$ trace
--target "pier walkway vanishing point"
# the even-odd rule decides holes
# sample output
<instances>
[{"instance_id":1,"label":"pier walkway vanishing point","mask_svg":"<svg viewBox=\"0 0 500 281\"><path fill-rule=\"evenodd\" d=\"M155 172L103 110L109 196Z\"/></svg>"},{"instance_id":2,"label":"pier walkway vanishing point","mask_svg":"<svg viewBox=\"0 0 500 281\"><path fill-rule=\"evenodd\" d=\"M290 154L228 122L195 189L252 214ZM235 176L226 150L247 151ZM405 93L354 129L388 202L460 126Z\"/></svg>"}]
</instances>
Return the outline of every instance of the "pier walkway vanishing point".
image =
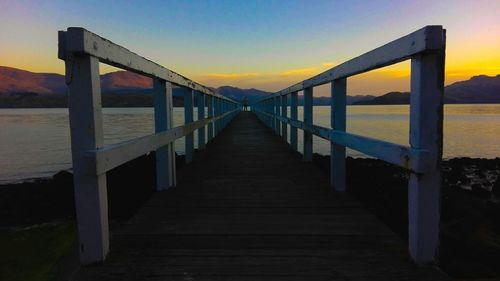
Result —
<instances>
[{"instance_id":1,"label":"pier walkway vanishing point","mask_svg":"<svg viewBox=\"0 0 500 281\"><path fill-rule=\"evenodd\" d=\"M337 193L331 190L327 176L310 162L306 162L250 112L242 112L207 148L202 155L179 173L177 186L155 195L134 218L112 231L111 253L104 265L84 267L79 274L77 280L303 280L446 280L445 276L433 268L420 268L409 260L405 243L346 193Z\"/></svg>"},{"instance_id":2,"label":"pier walkway vanishing point","mask_svg":"<svg viewBox=\"0 0 500 281\"><path fill-rule=\"evenodd\" d=\"M252 104L252 112L241 112L241 104L84 29L74 28L59 32L59 57L66 62L66 81L69 87L69 103L75 195L79 241L80 262L84 265L75 276L75 280L446 280L447 276L432 266L437 256L439 243L440 179L440 163L442 156L442 136L445 33L441 26L428 26ZM347 77L399 62L411 59L410 147L403 146L347 133L345 129L346 115L345 104ZM409 245L400 239L345 192L345 152L346 146L402 167L410 171L409 190ZM103 146L101 98L99 71L100 62L153 78L155 133L114 145ZM106 172L151 151L155 151L156 160L157 192L131 220L108 229ZM313 88L330 82L332 91L332 127L328 128L313 125L312 104ZM330 180L312 164L312 134L332 142ZM185 125L173 128L172 87L179 87L184 97ZM178 172L175 167L174 141L185 136L186 166ZM298 92L304 94L304 119L297 120ZM304 130L303 148L297 148L297 129ZM194 132L198 135L199 158L194 159ZM196 122L193 109L196 105L198 112Z\"/></svg>"}]
</instances>

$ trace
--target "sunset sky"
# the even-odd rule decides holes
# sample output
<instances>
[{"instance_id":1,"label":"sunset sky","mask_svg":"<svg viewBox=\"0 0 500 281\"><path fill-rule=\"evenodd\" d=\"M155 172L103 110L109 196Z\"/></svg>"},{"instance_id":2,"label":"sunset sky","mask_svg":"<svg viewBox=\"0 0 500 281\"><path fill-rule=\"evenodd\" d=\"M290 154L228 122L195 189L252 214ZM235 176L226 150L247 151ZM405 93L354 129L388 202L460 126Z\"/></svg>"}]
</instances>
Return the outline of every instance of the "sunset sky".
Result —
<instances>
[{"instance_id":1,"label":"sunset sky","mask_svg":"<svg viewBox=\"0 0 500 281\"><path fill-rule=\"evenodd\" d=\"M207 85L215 87L225 85L276 91L326 70L345 61L427 25L443 25L447 30L446 85L479 74L493 75L500 74L500 0L442 1L250 1L93 1L18 1L0 0L0 65L19 68L37 72L64 73L64 63L57 59L57 31L72 26L81 26L181 74ZM394 90L404 91L409 89L409 62L396 65L348 79L348 93L352 95L361 94L381 94ZM102 73L117 70L110 67L101 66ZM319 89L319 95L327 94L326 89Z\"/></svg>"}]
</instances>

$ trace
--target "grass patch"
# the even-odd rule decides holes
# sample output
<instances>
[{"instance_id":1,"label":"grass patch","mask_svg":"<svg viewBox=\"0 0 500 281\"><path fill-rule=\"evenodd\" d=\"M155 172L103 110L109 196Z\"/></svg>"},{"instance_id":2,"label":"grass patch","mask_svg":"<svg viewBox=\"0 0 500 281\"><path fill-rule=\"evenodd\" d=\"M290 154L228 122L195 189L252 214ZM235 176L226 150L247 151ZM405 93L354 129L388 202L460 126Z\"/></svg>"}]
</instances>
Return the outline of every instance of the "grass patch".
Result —
<instances>
[{"instance_id":1,"label":"grass patch","mask_svg":"<svg viewBox=\"0 0 500 281\"><path fill-rule=\"evenodd\" d=\"M23 229L11 230L0 230L0 280L6 281L15 280L29 281L34 280L40 281L51 280L54 278L52 270L54 266L62 256L77 248L77 242L76 227L74 222L66 222L55 224L46 224Z\"/></svg>"}]
</instances>

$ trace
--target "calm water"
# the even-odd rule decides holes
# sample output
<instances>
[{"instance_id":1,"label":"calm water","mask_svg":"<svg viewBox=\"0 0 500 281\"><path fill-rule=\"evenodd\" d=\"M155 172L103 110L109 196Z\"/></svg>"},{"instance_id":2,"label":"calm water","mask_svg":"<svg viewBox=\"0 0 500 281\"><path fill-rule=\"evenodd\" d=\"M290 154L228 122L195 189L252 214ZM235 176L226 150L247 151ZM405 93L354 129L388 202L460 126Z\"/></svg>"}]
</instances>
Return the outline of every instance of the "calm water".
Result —
<instances>
[{"instance_id":1,"label":"calm water","mask_svg":"<svg viewBox=\"0 0 500 281\"><path fill-rule=\"evenodd\" d=\"M49 176L60 170L69 168L71 164L69 126L67 109L0 109L0 182L9 182L29 178ZM445 105L444 146L444 157L476 157L491 158L500 157L500 105ZM407 105L393 105L391 106L349 106L347 130L353 133L376 138L408 146L408 123L409 113ZM105 108L104 113L105 144L111 144L153 133L153 108ZM314 123L325 127L329 126L329 107L314 107ZM323 154L329 154L329 145L325 140L314 137L314 151ZM180 125L184 117L182 108L174 108L174 126ZM184 140L177 140L175 146L178 153L184 153ZM363 157L365 156L354 151L349 151L350 156ZM302 119L302 112L299 108L299 119ZM299 134L299 140L303 139Z\"/></svg>"}]
</instances>

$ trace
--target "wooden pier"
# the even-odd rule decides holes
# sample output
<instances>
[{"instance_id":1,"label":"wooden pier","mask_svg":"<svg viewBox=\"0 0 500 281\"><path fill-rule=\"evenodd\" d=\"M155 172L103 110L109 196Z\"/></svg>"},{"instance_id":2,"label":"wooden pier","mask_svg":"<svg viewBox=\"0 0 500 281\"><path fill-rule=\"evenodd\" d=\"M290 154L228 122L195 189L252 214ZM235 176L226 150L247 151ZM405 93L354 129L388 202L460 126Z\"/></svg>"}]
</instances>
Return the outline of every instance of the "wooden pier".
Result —
<instances>
[{"instance_id":1,"label":"wooden pier","mask_svg":"<svg viewBox=\"0 0 500 281\"><path fill-rule=\"evenodd\" d=\"M252 112L241 112L241 104L183 76L82 28L70 28L59 33L59 57L66 63L66 81L69 87L69 109L80 261L83 266L76 278L80 280L443 280L448 278L434 267L439 250L439 236L443 111L445 30L440 26L427 26L264 98L251 105ZM346 129L346 98L348 77L400 62L411 59L411 78L409 147L349 133ZM408 246L347 194L345 166L346 148L354 149L406 169L410 174L408 186ZM104 146L99 71L99 63L105 63L149 77L153 79L155 133L113 145ZM155 151L157 193L132 220L109 231L106 172L151 151ZM313 123L313 88L327 83L331 85L331 127L322 127ZM330 180L311 164L313 152L313 134L331 143ZM172 87L179 87L184 98L185 124L173 128ZM178 172L175 165L174 142L181 137L185 137L186 168ZM304 94L303 119L298 117L298 93ZM198 135L199 158L194 157L194 133ZM298 148L297 130L303 130L303 146Z\"/></svg>"},{"instance_id":2,"label":"wooden pier","mask_svg":"<svg viewBox=\"0 0 500 281\"><path fill-rule=\"evenodd\" d=\"M361 207L359 203L347 194L332 191L328 177L311 163L302 161L301 155L294 151L250 112L242 112L190 165L179 171L177 186L155 194L135 217L111 230L111 253L103 265L83 267L75 280L312 280L447 280L446 276L433 267L420 267L412 263L408 256L407 245L376 218Z\"/></svg>"}]
</instances>

